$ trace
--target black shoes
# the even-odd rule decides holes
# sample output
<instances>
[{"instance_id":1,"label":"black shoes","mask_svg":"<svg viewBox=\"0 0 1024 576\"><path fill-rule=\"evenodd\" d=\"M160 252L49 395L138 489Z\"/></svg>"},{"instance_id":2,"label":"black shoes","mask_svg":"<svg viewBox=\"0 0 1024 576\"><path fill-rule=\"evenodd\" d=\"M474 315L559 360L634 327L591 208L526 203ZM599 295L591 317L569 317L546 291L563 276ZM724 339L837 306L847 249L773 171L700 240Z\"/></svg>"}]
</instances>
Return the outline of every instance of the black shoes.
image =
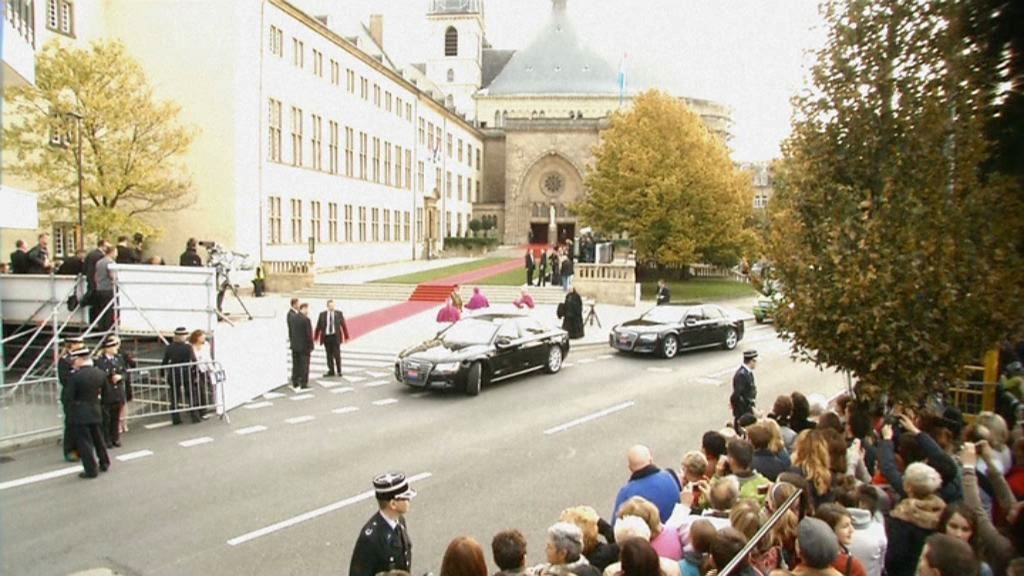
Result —
<instances>
[{"instance_id":1,"label":"black shoes","mask_svg":"<svg viewBox=\"0 0 1024 576\"><path fill-rule=\"evenodd\" d=\"M83 472L78 474L79 477L83 479L92 479L97 478L98 474L95 474L91 475L85 472Z\"/></svg>"}]
</instances>

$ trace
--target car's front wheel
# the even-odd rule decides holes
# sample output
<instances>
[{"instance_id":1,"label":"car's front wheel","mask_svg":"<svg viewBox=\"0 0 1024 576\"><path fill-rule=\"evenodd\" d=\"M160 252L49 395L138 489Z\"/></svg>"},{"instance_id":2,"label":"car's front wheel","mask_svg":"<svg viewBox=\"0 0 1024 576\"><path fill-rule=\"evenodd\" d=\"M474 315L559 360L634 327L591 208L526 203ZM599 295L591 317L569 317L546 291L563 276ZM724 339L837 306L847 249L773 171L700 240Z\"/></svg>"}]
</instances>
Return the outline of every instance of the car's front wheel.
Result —
<instances>
[{"instance_id":1,"label":"car's front wheel","mask_svg":"<svg viewBox=\"0 0 1024 576\"><path fill-rule=\"evenodd\" d=\"M733 328L731 328L727 331L725 339L723 342L722 347L727 350L733 350L737 346L738 340L738 336L737 331Z\"/></svg>"},{"instance_id":2,"label":"car's front wheel","mask_svg":"<svg viewBox=\"0 0 1024 576\"><path fill-rule=\"evenodd\" d=\"M678 352L678 339L676 335L672 334L668 334L663 338L660 350L661 356L668 359L674 358Z\"/></svg>"},{"instance_id":3,"label":"car's front wheel","mask_svg":"<svg viewBox=\"0 0 1024 576\"><path fill-rule=\"evenodd\" d=\"M480 362L474 362L467 372L465 387L465 393L469 396L478 396L481 390L483 375L483 369Z\"/></svg>"},{"instance_id":4,"label":"car's front wheel","mask_svg":"<svg viewBox=\"0 0 1024 576\"><path fill-rule=\"evenodd\" d=\"M562 349L559 345L556 344L551 346L548 351L547 361L545 367L546 373L553 374L559 372L562 366L564 357Z\"/></svg>"}]
</instances>

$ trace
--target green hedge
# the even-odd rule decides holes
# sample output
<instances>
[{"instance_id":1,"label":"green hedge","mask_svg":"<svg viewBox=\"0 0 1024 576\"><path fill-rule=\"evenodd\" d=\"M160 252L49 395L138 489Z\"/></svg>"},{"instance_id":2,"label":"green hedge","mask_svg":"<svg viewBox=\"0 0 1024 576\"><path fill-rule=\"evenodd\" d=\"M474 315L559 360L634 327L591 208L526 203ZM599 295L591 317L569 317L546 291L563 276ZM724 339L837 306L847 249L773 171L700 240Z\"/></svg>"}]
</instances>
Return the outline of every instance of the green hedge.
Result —
<instances>
[{"instance_id":1,"label":"green hedge","mask_svg":"<svg viewBox=\"0 0 1024 576\"><path fill-rule=\"evenodd\" d=\"M484 238L462 237L450 237L444 239L444 245L447 247L464 247L468 248L485 247L496 247L498 244L498 238Z\"/></svg>"}]
</instances>

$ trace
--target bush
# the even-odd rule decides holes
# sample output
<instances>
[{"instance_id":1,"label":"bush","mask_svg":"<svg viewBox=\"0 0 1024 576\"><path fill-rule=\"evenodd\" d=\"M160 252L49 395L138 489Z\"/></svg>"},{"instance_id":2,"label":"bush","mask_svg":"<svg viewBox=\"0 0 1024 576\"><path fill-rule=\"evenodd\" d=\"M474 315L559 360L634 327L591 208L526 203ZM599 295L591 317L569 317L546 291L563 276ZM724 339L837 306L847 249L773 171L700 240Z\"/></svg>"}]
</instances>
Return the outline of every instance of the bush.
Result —
<instances>
[{"instance_id":1,"label":"bush","mask_svg":"<svg viewBox=\"0 0 1024 576\"><path fill-rule=\"evenodd\" d=\"M498 246L498 240L495 238L484 238L466 237L462 238L458 237L448 237L444 239L445 247L457 248L458 247L472 248L483 247L489 248Z\"/></svg>"}]
</instances>

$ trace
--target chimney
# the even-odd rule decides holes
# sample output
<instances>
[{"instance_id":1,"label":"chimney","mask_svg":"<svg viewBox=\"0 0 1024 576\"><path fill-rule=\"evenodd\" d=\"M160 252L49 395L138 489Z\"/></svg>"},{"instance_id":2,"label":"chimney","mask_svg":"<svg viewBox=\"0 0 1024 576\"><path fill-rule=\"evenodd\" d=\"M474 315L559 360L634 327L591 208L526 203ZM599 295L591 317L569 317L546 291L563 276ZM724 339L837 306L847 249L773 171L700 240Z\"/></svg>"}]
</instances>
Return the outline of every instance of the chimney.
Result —
<instances>
[{"instance_id":1,"label":"chimney","mask_svg":"<svg viewBox=\"0 0 1024 576\"><path fill-rule=\"evenodd\" d=\"M383 35L384 31L383 26L383 15L379 14L371 14L369 22L369 30L371 37L382 50L384 46Z\"/></svg>"}]
</instances>

